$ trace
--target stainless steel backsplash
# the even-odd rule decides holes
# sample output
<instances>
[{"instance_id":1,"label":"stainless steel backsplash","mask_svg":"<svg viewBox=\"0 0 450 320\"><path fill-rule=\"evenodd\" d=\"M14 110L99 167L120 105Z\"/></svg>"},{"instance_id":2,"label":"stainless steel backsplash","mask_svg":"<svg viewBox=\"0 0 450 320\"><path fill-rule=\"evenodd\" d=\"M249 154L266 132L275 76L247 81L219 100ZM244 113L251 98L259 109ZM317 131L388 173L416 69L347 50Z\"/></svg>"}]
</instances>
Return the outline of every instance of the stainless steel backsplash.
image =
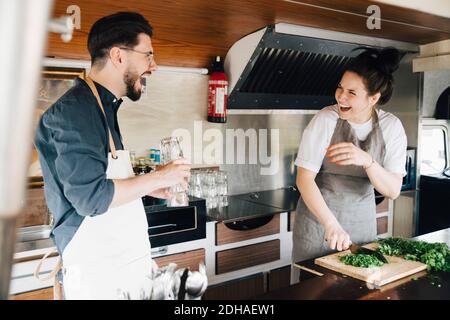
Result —
<instances>
[{"instance_id":1,"label":"stainless steel backsplash","mask_svg":"<svg viewBox=\"0 0 450 320\"><path fill-rule=\"evenodd\" d=\"M253 191L259 191L279 188L290 185L295 185L295 177L296 169L294 163L298 149L302 133L313 116L312 114L286 114L244 115L229 115L225 129L242 129L245 131L249 129L254 129L258 131L261 129L267 129L267 134L268 156L272 157L272 162L268 165L262 165L258 156L258 164L225 164L220 167L228 172L228 177L229 195L238 194ZM270 143L274 130L278 129L279 139L274 143L278 143L279 147L278 155L272 153L274 145ZM278 162L277 168L274 174L266 175L261 175L261 169L270 167L270 165L275 166L274 161ZM246 163L248 163L249 143L249 139L246 139L245 145L246 155ZM236 154L238 145L234 143L234 154ZM261 147L261 142L258 138L258 152Z\"/></svg>"}]
</instances>

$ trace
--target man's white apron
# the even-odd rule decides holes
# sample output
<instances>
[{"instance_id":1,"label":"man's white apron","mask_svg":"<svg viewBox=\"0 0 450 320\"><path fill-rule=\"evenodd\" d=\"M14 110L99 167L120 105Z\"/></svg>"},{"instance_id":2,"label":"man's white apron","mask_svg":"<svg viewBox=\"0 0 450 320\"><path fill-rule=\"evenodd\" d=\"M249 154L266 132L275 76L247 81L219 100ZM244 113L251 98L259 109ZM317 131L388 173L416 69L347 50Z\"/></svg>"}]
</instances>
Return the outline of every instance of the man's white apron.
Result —
<instances>
[{"instance_id":1,"label":"man's white apron","mask_svg":"<svg viewBox=\"0 0 450 320\"><path fill-rule=\"evenodd\" d=\"M62 254L64 282L64 293L66 299L115 299L122 298L123 294L132 299L142 299L142 294L149 295L151 288L151 281L149 277L151 272L151 248L148 235L148 224L141 198L119 207L109 209L106 213L91 217L86 217ZM108 156L108 166L106 174L108 179L126 179L134 176L128 151L124 150L116 151L110 131L109 138L111 151ZM104 109L95 86L91 79L87 78L86 81L96 97L104 114Z\"/></svg>"}]
</instances>

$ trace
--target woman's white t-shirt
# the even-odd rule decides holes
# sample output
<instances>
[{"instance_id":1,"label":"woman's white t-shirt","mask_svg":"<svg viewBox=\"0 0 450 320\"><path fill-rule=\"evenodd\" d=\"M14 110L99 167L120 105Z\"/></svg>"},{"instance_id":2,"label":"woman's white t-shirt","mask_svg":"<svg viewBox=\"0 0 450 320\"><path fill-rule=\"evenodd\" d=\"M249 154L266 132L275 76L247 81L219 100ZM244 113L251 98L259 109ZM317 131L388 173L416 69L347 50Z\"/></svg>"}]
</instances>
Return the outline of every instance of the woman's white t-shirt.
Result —
<instances>
[{"instance_id":1,"label":"woman's white t-shirt","mask_svg":"<svg viewBox=\"0 0 450 320\"><path fill-rule=\"evenodd\" d=\"M309 170L313 172L318 173L322 165L326 152L326 148L328 148L339 117L338 112L337 105L333 105L324 108L317 113L310 122L304 131L295 162L296 165ZM406 175L405 165L406 159L407 140L405 132L401 122L397 117L388 112L378 109L378 113L379 123L386 146L386 152L384 162L380 165L388 171L394 173ZM372 118L364 124L349 123L352 127L359 140L365 140L372 129Z\"/></svg>"}]
</instances>

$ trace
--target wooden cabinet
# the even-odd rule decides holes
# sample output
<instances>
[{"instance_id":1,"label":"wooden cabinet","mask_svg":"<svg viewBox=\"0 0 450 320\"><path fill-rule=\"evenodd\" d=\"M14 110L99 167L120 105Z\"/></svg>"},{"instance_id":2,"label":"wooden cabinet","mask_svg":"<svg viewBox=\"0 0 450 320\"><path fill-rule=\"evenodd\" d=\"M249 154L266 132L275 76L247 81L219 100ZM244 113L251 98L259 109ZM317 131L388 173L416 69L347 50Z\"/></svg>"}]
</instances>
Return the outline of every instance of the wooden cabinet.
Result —
<instances>
[{"instance_id":1,"label":"wooden cabinet","mask_svg":"<svg viewBox=\"0 0 450 320\"><path fill-rule=\"evenodd\" d=\"M40 225L45 225L49 224L49 213L44 194L44 188L42 187L27 189L26 202L26 206L17 219L17 228L26 227Z\"/></svg>"},{"instance_id":2,"label":"wooden cabinet","mask_svg":"<svg viewBox=\"0 0 450 320\"><path fill-rule=\"evenodd\" d=\"M216 245L220 245L242 241L265 236L280 233L280 215L276 213L268 223L254 229L248 230L235 230L228 227L222 222L216 224ZM263 219L266 217L256 218L259 219Z\"/></svg>"},{"instance_id":3,"label":"wooden cabinet","mask_svg":"<svg viewBox=\"0 0 450 320\"><path fill-rule=\"evenodd\" d=\"M386 216L381 217L377 218L377 235L384 234L386 234L388 231L388 217Z\"/></svg>"},{"instance_id":4,"label":"wooden cabinet","mask_svg":"<svg viewBox=\"0 0 450 320\"><path fill-rule=\"evenodd\" d=\"M15 295L13 295L9 298L12 300L53 300L53 287L48 287L50 288L46 288L38 290L23 293Z\"/></svg>"},{"instance_id":5,"label":"wooden cabinet","mask_svg":"<svg viewBox=\"0 0 450 320\"><path fill-rule=\"evenodd\" d=\"M292 211L288 213L289 220L288 221L288 231L293 231L295 221L296 211Z\"/></svg>"},{"instance_id":6,"label":"wooden cabinet","mask_svg":"<svg viewBox=\"0 0 450 320\"><path fill-rule=\"evenodd\" d=\"M88 33L94 22L103 16L119 11L137 11L145 16L150 22L155 31L155 35L152 39L153 45L158 54L157 63L161 65L197 67L205 67L211 63L211 58L217 55L225 56L228 49L240 38L267 25L279 22L288 22L294 24L375 37L379 37L423 44L448 39L449 25L449 18L429 14L414 10L377 2L375 4L380 7L382 24L382 29L370 29L365 26L370 15L365 12L371 2L356 0L314 0L290 1L254 0L241 2L228 0L221 3L213 3L202 0L182 1L153 1L139 0L131 2L119 2L111 0L94 1L88 0L57 0L54 5L52 16L56 17L69 14L68 7L76 3L81 12L81 20L80 29L75 29L73 39L67 43L63 42L58 34L49 33L46 56L54 56L62 58L89 59L89 54L86 47ZM210 21L210 17L219 17L226 24Z\"/></svg>"},{"instance_id":7,"label":"wooden cabinet","mask_svg":"<svg viewBox=\"0 0 450 320\"><path fill-rule=\"evenodd\" d=\"M409 238L415 236L415 216L416 196L416 192L414 190L410 191L402 192L400 196L394 201L394 205L393 230L393 236Z\"/></svg>"},{"instance_id":8,"label":"wooden cabinet","mask_svg":"<svg viewBox=\"0 0 450 320\"><path fill-rule=\"evenodd\" d=\"M376 205L376 213L381 213L389 211L389 199L385 197L384 198L380 203Z\"/></svg>"},{"instance_id":9,"label":"wooden cabinet","mask_svg":"<svg viewBox=\"0 0 450 320\"><path fill-rule=\"evenodd\" d=\"M258 274L222 283L212 286L208 287L208 288L203 296L203 300L233 300L250 299L254 297L265 293L265 279L263 273Z\"/></svg>"},{"instance_id":10,"label":"wooden cabinet","mask_svg":"<svg viewBox=\"0 0 450 320\"><path fill-rule=\"evenodd\" d=\"M200 262L205 262L205 249L197 249L199 250L194 250L181 253L175 254L154 258L155 262L161 267L168 265L170 263L176 263L178 268L190 268L190 270L198 270Z\"/></svg>"},{"instance_id":11,"label":"wooden cabinet","mask_svg":"<svg viewBox=\"0 0 450 320\"><path fill-rule=\"evenodd\" d=\"M290 286L291 265L272 270L267 274L267 291L271 291L276 290Z\"/></svg>"},{"instance_id":12,"label":"wooden cabinet","mask_svg":"<svg viewBox=\"0 0 450 320\"><path fill-rule=\"evenodd\" d=\"M246 246L216 252L216 274L221 274L258 265L278 260L280 259L280 240L274 240Z\"/></svg>"},{"instance_id":13,"label":"wooden cabinet","mask_svg":"<svg viewBox=\"0 0 450 320\"><path fill-rule=\"evenodd\" d=\"M291 269L290 265L284 267L261 273L256 274L230 281L208 287L203 297L204 300L224 300L247 299L251 299L268 292L281 289L290 286L290 273Z\"/></svg>"},{"instance_id":14,"label":"wooden cabinet","mask_svg":"<svg viewBox=\"0 0 450 320\"><path fill-rule=\"evenodd\" d=\"M385 237L392 236L393 223L392 222L393 212L392 208L393 208L392 200L388 198L380 195L376 197L376 211L377 233L377 237Z\"/></svg>"}]
</instances>

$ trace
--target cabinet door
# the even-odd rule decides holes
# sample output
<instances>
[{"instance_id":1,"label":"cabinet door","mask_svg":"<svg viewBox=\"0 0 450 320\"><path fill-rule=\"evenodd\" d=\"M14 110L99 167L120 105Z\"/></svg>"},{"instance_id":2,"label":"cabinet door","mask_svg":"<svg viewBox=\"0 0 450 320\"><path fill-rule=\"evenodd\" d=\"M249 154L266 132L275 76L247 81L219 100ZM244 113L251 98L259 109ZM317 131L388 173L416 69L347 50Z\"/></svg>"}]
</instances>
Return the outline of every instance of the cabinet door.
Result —
<instances>
[{"instance_id":1,"label":"cabinet door","mask_svg":"<svg viewBox=\"0 0 450 320\"><path fill-rule=\"evenodd\" d=\"M271 270L268 274L268 291L271 291L276 290L290 286L291 265L280 268Z\"/></svg>"},{"instance_id":2,"label":"cabinet door","mask_svg":"<svg viewBox=\"0 0 450 320\"><path fill-rule=\"evenodd\" d=\"M208 287L203 297L204 300L235 300L250 299L262 294L264 294L265 290L264 278L264 274L260 273L255 275L250 276L222 283L212 286Z\"/></svg>"},{"instance_id":3,"label":"cabinet door","mask_svg":"<svg viewBox=\"0 0 450 320\"><path fill-rule=\"evenodd\" d=\"M242 241L265 236L280 233L280 214L275 214L269 222L253 229L241 230L235 230L228 227L222 222L216 224L216 245L220 245ZM265 219L271 217L260 217L259 219ZM254 220L253 218L248 220Z\"/></svg>"},{"instance_id":4,"label":"cabinet door","mask_svg":"<svg viewBox=\"0 0 450 320\"><path fill-rule=\"evenodd\" d=\"M200 262L205 262L205 249L197 249L199 250L194 250L165 256L154 258L155 262L161 267L168 265L170 263L176 263L178 268L184 268L188 267L192 270L198 270Z\"/></svg>"},{"instance_id":5,"label":"cabinet door","mask_svg":"<svg viewBox=\"0 0 450 320\"><path fill-rule=\"evenodd\" d=\"M13 300L53 300L53 287L49 287L51 288L46 288L38 290L23 293L11 296L10 299Z\"/></svg>"},{"instance_id":6,"label":"cabinet door","mask_svg":"<svg viewBox=\"0 0 450 320\"><path fill-rule=\"evenodd\" d=\"M216 274L221 274L258 265L275 261L280 259L280 240L277 239L261 243L225 250L216 252Z\"/></svg>"}]
</instances>

